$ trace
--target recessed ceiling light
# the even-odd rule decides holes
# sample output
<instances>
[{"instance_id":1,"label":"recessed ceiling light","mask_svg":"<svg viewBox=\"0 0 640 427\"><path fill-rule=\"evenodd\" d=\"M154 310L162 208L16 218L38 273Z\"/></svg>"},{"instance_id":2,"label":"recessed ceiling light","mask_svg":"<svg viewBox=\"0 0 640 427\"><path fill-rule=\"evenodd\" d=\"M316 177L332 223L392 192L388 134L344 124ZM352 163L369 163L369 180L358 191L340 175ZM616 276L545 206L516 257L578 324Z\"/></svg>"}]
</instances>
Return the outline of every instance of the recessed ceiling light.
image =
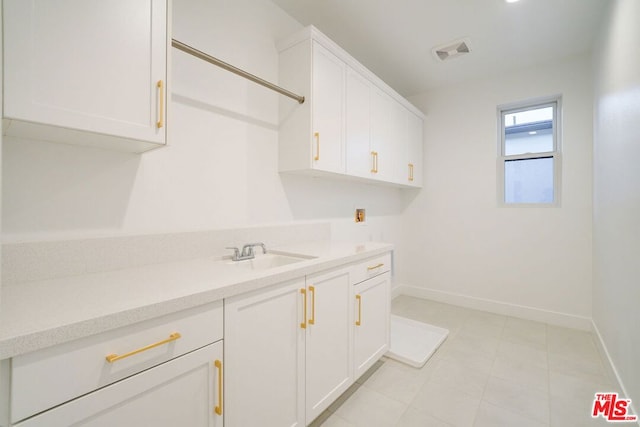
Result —
<instances>
[{"instance_id":1,"label":"recessed ceiling light","mask_svg":"<svg viewBox=\"0 0 640 427\"><path fill-rule=\"evenodd\" d=\"M520 0L504 0L508 3L514 3L518 1Z\"/></svg>"}]
</instances>

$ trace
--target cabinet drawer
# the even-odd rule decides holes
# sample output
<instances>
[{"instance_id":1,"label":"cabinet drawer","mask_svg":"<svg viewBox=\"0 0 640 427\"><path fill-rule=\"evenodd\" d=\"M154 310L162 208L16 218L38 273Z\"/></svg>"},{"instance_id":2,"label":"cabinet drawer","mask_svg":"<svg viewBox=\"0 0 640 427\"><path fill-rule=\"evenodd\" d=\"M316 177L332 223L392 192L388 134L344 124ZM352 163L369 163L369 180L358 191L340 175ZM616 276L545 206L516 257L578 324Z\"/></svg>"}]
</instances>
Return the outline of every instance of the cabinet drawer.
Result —
<instances>
[{"instance_id":1,"label":"cabinet drawer","mask_svg":"<svg viewBox=\"0 0 640 427\"><path fill-rule=\"evenodd\" d=\"M15 422L94 390L112 383L221 339L223 335L223 314L222 301L205 305L78 340L13 358L11 365L11 420ZM107 361L108 354L120 356L111 362Z\"/></svg>"},{"instance_id":2,"label":"cabinet drawer","mask_svg":"<svg viewBox=\"0 0 640 427\"><path fill-rule=\"evenodd\" d=\"M223 349L221 341L192 352L61 405L14 425L16 427L66 427L71 426L96 427L100 426L119 427L173 427L177 426L194 427L223 427L222 407L218 406L222 401L222 383L220 375Z\"/></svg>"},{"instance_id":3,"label":"cabinet drawer","mask_svg":"<svg viewBox=\"0 0 640 427\"><path fill-rule=\"evenodd\" d=\"M382 274L391 270L391 253L387 253L359 262L352 267L352 284L356 284L368 279Z\"/></svg>"}]
</instances>

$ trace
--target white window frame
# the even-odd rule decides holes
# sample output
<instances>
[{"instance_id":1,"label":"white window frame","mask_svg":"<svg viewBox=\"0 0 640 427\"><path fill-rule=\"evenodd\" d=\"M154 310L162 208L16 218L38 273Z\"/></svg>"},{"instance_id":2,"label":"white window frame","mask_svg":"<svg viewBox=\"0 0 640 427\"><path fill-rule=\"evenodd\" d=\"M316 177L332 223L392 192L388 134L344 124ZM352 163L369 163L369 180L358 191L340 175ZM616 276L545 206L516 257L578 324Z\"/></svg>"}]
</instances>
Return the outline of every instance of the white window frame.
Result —
<instances>
[{"instance_id":1,"label":"white window frame","mask_svg":"<svg viewBox=\"0 0 640 427\"><path fill-rule=\"evenodd\" d=\"M498 206L503 207L560 207L561 195L561 135L562 123L561 119L562 101L560 94L555 96L533 99L521 102L501 105L497 107L498 129L497 193ZM537 158L553 158L554 170L554 198L553 202L545 203L509 203L505 202L505 166L507 161L518 160L535 159ZM553 151L537 153L529 153L514 155L505 155L505 126L504 119L507 114L515 113L532 109L547 107L548 106L554 106L552 131L554 148L553 146Z\"/></svg>"}]
</instances>

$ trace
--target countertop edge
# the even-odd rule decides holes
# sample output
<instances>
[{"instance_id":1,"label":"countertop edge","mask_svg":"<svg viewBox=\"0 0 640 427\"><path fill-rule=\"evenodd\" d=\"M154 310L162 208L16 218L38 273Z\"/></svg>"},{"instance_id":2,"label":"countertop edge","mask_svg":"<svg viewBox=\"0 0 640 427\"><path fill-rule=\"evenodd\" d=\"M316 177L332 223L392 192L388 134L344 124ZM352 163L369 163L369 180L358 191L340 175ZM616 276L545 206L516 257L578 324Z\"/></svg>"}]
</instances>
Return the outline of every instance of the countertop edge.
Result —
<instances>
[{"instance_id":1,"label":"countertop edge","mask_svg":"<svg viewBox=\"0 0 640 427\"><path fill-rule=\"evenodd\" d=\"M392 251L394 248L392 244L379 244L380 246L360 252L334 256L320 256L296 268L279 269L270 274L266 273L252 278L239 280L228 285L154 303L147 304L126 310L102 315L59 326L15 336L0 337L0 360L6 359L116 329L210 303L304 277L304 276L343 266ZM276 252L282 253L293 252L283 249Z\"/></svg>"}]
</instances>

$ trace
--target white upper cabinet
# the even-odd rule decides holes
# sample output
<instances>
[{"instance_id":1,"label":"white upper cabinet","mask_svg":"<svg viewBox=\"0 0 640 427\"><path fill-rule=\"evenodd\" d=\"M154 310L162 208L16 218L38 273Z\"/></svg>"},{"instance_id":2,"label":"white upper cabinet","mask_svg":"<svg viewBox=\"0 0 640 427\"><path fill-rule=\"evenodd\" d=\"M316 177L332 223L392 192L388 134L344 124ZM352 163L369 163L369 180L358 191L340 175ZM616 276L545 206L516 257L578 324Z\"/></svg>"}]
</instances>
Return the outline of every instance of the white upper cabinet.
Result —
<instances>
[{"instance_id":1,"label":"white upper cabinet","mask_svg":"<svg viewBox=\"0 0 640 427\"><path fill-rule=\"evenodd\" d=\"M346 124L346 170L347 174L360 177L373 178L375 174L374 167L374 154L371 145L371 128L372 124L371 111L372 86L371 82L349 67L347 72L346 87Z\"/></svg>"},{"instance_id":2,"label":"white upper cabinet","mask_svg":"<svg viewBox=\"0 0 640 427\"><path fill-rule=\"evenodd\" d=\"M344 89L346 64L316 41L307 40L280 52L280 84L293 91L305 94L306 100L302 105L296 104L287 98L281 100L281 113L279 167L281 171L305 171L312 170L339 173L344 173Z\"/></svg>"},{"instance_id":3,"label":"white upper cabinet","mask_svg":"<svg viewBox=\"0 0 640 427\"><path fill-rule=\"evenodd\" d=\"M424 122L422 118L407 110L408 122L408 130L406 174L406 181L410 186L417 187L422 187L423 183L423 140Z\"/></svg>"},{"instance_id":4,"label":"white upper cabinet","mask_svg":"<svg viewBox=\"0 0 640 427\"><path fill-rule=\"evenodd\" d=\"M422 130L424 115L412 105L333 42L313 27L308 27L302 31L279 43L280 85L306 97L305 103L298 105L285 98L280 102L279 167L280 172L303 172L317 175L329 173L410 187L421 187L421 180L416 180L415 171L422 169L422 158L409 153L422 151ZM418 126L420 130L412 130L412 126Z\"/></svg>"},{"instance_id":5,"label":"white upper cabinet","mask_svg":"<svg viewBox=\"0 0 640 427\"><path fill-rule=\"evenodd\" d=\"M372 101L371 122L371 148L373 160L373 171L377 179L389 182L397 182L398 167L397 160L401 155L399 151L404 149L402 142L405 139L399 133L401 127L398 123L399 113L399 109L404 108L382 90L375 88L373 92Z\"/></svg>"},{"instance_id":6,"label":"white upper cabinet","mask_svg":"<svg viewBox=\"0 0 640 427\"><path fill-rule=\"evenodd\" d=\"M313 114L312 119L313 140L312 147L312 162L313 168L333 172L342 172L344 168L344 149L343 120L344 98L345 64L321 45L314 42L312 47L313 53L313 84L311 101Z\"/></svg>"},{"instance_id":7,"label":"white upper cabinet","mask_svg":"<svg viewBox=\"0 0 640 427\"><path fill-rule=\"evenodd\" d=\"M5 134L15 136L69 143L96 145L103 147L140 152L166 143L168 20L167 0L81 0L5 0L3 4L4 46L4 106Z\"/></svg>"}]
</instances>

